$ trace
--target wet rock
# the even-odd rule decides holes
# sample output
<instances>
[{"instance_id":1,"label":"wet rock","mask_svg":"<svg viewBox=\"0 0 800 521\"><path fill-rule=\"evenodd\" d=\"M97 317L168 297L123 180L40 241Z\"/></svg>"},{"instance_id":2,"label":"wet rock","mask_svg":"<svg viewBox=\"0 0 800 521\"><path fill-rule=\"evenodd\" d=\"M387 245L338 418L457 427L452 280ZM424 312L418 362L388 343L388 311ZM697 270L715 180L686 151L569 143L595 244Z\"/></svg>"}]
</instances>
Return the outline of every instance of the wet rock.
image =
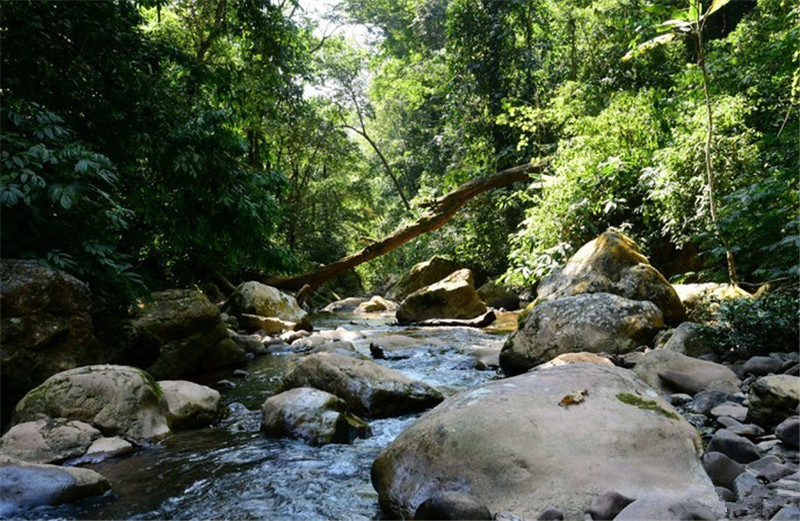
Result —
<instances>
[{"instance_id":1,"label":"wet rock","mask_svg":"<svg viewBox=\"0 0 800 521\"><path fill-rule=\"evenodd\" d=\"M104 365L96 365L73 369L57 374L49 378L41 385L28 393L18 404L14 413L14 423L51 418L62 418L78 420L88 423L106 435L119 435L135 441L159 438L169 433L166 416L167 405L160 389L150 375L139 369L124 366Z\"/></svg>"},{"instance_id":2,"label":"wet rock","mask_svg":"<svg viewBox=\"0 0 800 521\"><path fill-rule=\"evenodd\" d=\"M746 468L754 475L755 475L763 469L773 463L781 463L780 459L773 455L766 455L753 462L749 463Z\"/></svg>"},{"instance_id":3,"label":"wet rock","mask_svg":"<svg viewBox=\"0 0 800 521\"><path fill-rule=\"evenodd\" d=\"M213 422L220 412L220 393L206 386L186 381L159 381L158 384L162 390L168 406L167 419L169 427L174 430L205 427Z\"/></svg>"},{"instance_id":4,"label":"wet rock","mask_svg":"<svg viewBox=\"0 0 800 521\"><path fill-rule=\"evenodd\" d=\"M373 296L370 300L362 303L355 310L356 313L367 313L390 312L394 312L398 309L399 305L395 302L386 299L380 296Z\"/></svg>"},{"instance_id":5,"label":"wet rock","mask_svg":"<svg viewBox=\"0 0 800 521\"><path fill-rule=\"evenodd\" d=\"M725 402L711 409L711 415L718 418L723 417L729 417L741 422L745 420L747 416L747 408L735 402Z\"/></svg>"},{"instance_id":6,"label":"wet rock","mask_svg":"<svg viewBox=\"0 0 800 521\"><path fill-rule=\"evenodd\" d=\"M509 508L518 516L532 520L550 505L558 505L567 518L581 518L598 491L610 487L627 496L637 497L658 492L683 494L689 489L702 500L717 501L716 493L698 458L699 439L695 430L678 416L672 408L626 369L590 364L568 364L491 382L457 394L427 413L399 435L373 462L372 479L385 515L409 518L422 500L443 489L469 490L484 501L491 512ZM561 404L566 396L585 390L583 402L566 406ZM587 443L586 433L591 432L591 442Z\"/></svg>"},{"instance_id":7,"label":"wet rock","mask_svg":"<svg viewBox=\"0 0 800 521\"><path fill-rule=\"evenodd\" d=\"M664 327L661 313L653 303L629 300L609 293L579 294L540 303L528 314L521 328L509 337L500 354L500 364L504 372L509 375L519 374L537 365L544 363L561 354L572 352L608 353L612 354L625 353L650 342L657 331Z\"/></svg>"},{"instance_id":8,"label":"wet rock","mask_svg":"<svg viewBox=\"0 0 800 521\"><path fill-rule=\"evenodd\" d=\"M743 366L743 372L757 376L766 376L772 373L777 373L781 370L783 363L781 360L771 357L765 356L754 356L747 360Z\"/></svg>"},{"instance_id":9,"label":"wet rock","mask_svg":"<svg viewBox=\"0 0 800 521\"><path fill-rule=\"evenodd\" d=\"M691 395L684 393L676 393L669 396L669 402L674 406L681 406L692 402L693 398Z\"/></svg>"},{"instance_id":10,"label":"wet rock","mask_svg":"<svg viewBox=\"0 0 800 521\"><path fill-rule=\"evenodd\" d=\"M800 377L785 375L772 375L757 379L750 389L748 395L749 405L748 420L765 427L772 427L787 418L796 415L798 406L800 402Z\"/></svg>"},{"instance_id":11,"label":"wet rock","mask_svg":"<svg viewBox=\"0 0 800 521\"><path fill-rule=\"evenodd\" d=\"M361 304L367 300L366 298L358 297L350 297L344 299L338 300L327 305L319 311L323 313L334 313L353 312Z\"/></svg>"},{"instance_id":12,"label":"wet rock","mask_svg":"<svg viewBox=\"0 0 800 521\"><path fill-rule=\"evenodd\" d=\"M59 462L83 455L92 444L96 440L102 436L100 432L87 423L75 420L69 421L62 418L55 419L43 419L14 425L0 440L0 453L12 457L22 460L35 463L50 463Z\"/></svg>"},{"instance_id":13,"label":"wet rock","mask_svg":"<svg viewBox=\"0 0 800 521\"><path fill-rule=\"evenodd\" d=\"M288 437L302 440L309 444L318 446L333 443L352 443L355 439L369 436L370 428L364 421L348 412L346 403L332 394L312 388L301 387L285 391L266 400L262 406L262 414L261 431L270 437Z\"/></svg>"},{"instance_id":14,"label":"wet rock","mask_svg":"<svg viewBox=\"0 0 800 521\"><path fill-rule=\"evenodd\" d=\"M85 457L91 458L95 462L114 457L122 456L130 454L134 452L134 445L119 437L104 437L95 441L86 452Z\"/></svg>"},{"instance_id":15,"label":"wet rock","mask_svg":"<svg viewBox=\"0 0 800 521\"><path fill-rule=\"evenodd\" d=\"M263 355L267 353L267 350L260 335L257 334L245 335L234 334L229 337L247 353L252 353L255 355Z\"/></svg>"},{"instance_id":16,"label":"wet rock","mask_svg":"<svg viewBox=\"0 0 800 521\"><path fill-rule=\"evenodd\" d=\"M109 483L103 476L89 469L30 463L6 456L0 456L0 517L10 517L24 509L45 505L55 505L77 501L84 498L103 494L111 488Z\"/></svg>"},{"instance_id":17,"label":"wet rock","mask_svg":"<svg viewBox=\"0 0 800 521\"><path fill-rule=\"evenodd\" d=\"M754 490L760 486L760 484L755 476L747 472L746 472L739 475L734 481L733 491L735 492L736 496L739 501L746 501L753 494Z\"/></svg>"},{"instance_id":18,"label":"wet rock","mask_svg":"<svg viewBox=\"0 0 800 521\"><path fill-rule=\"evenodd\" d=\"M231 375L234 378L245 379L249 378L250 374L250 372L246 370L242 369L235 369Z\"/></svg>"},{"instance_id":19,"label":"wet rock","mask_svg":"<svg viewBox=\"0 0 800 521\"><path fill-rule=\"evenodd\" d=\"M623 495L615 491L609 490L594 498L587 512L593 520L597 521L612 520L627 506L635 500Z\"/></svg>"},{"instance_id":20,"label":"wet rock","mask_svg":"<svg viewBox=\"0 0 800 521\"><path fill-rule=\"evenodd\" d=\"M422 288L437 283L462 267L451 260L437 256L428 260L417 264L388 292L387 297L393 300L401 301L412 293Z\"/></svg>"},{"instance_id":21,"label":"wet rock","mask_svg":"<svg viewBox=\"0 0 800 521\"><path fill-rule=\"evenodd\" d=\"M775 427L774 432L778 439L787 445L796 449L800 447L800 418L794 417L785 420Z\"/></svg>"},{"instance_id":22,"label":"wet rock","mask_svg":"<svg viewBox=\"0 0 800 521\"><path fill-rule=\"evenodd\" d=\"M332 393L345 401L354 414L372 417L386 417L420 411L433 407L443 400L443 395L436 389L422 382L409 379L400 373L384 367L369 360L360 360L334 353L317 353L305 357L290 374L285 377L281 385L284 390L296 387L312 387Z\"/></svg>"},{"instance_id":23,"label":"wet rock","mask_svg":"<svg viewBox=\"0 0 800 521\"><path fill-rule=\"evenodd\" d=\"M327 342L315 346L306 352L309 354L326 352L331 353L335 353L346 356L362 359L369 359L356 350L354 345L350 342L344 341L336 341L332 342Z\"/></svg>"},{"instance_id":24,"label":"wet rock","mask_svg":"<svg viewBox=\"0 0 800 521\"><path fill-rule=\"evenodd\" d=\"M537 521L559 521L564 520L564 516L563 512L559 509L555 507L548 507L538 516Z\"/></svg>"},{"instance_id":25,"label":"wet rock","mask_svg":"<svg viewBox=\"0 0 800 521\"><path fill-rule=\"evenodd\" d=\"M763 455L761 450L751 441L745 438L732 433L725 429L720 429L713 436L707 447L708 452L720 452L740 463L749 463L757 460Z\"/></svg>"},{"instance_id":26,"label":"wet rock","mask_svg":"<svg viewBox=\"0 0 800 521\"><path fill-rule=\"evenodd\" d=\"M731 489L735 480L741 473L745 471L745 466L737 462L720 452L709 451L705 453L702 458L702 463L704 468L714 485Z\"/></svg>"},{"instance_id":27,"label":"wet rock","mask_svg":"<svg viewBox=\"0 0 800 521\"><path fill-rule=\"evenodd\" d=\"M403 335L385 335L370 338L369 350L375 359L398 359L409 358L414 352L423 348L423 342L422 340ZM431 338L431 342L437 342Z\"/></svg>"},{"instance_id":28,"label":"wet rock","mask_svg":"<svg viewBox=\"0 0 800 521\"><path fill-rule=\"evenodd\" d=\"M307 312L300 307L294 297L286 294L273 287L254 281L250 281L240 284L226 302L223 308L225 312L238 317L243 314L249 314L275 318L297 324L300 329L311 329L310 319Z\"/></svg>"},{"instance_id":29,"label":"wet rock","mask_svg":"<svg viewBox=\"0 0 800 521\"><path fill-rule=\"evenodd\" d=\"M713 510L707 506L697 502L669 496L651 496L638 499L623 509L614 520L617 521L671 520L711 520L716 521L720 516Z\"/></svg>"},{"instance_id":30,"label":"wet rock","mask_svg":"<svg viewBox=\"0 0 800 521\"><path fill-rule=\"evenodd\" d=\"M417 509L414 515L414 520L491 520L492 516L484 503L478 498L470 494L459 492L445 492L434 495L422 502Z\"/></svg>"},{"instance_id":31,"label":"wet rock","mask_svg":"<svg viewBox=\"0 0 800 521\"><path fill-rule=\"evenodd\" d=\"M708 390L699 392L695 395L690 406L691 410L699 414L707 415L715 407L729 401L735 403L737 399L733 394L721 391Z\"/></svg>"},{"instance_id":32,"label":"wet rock","mask_svg":"<svg viewBox=\"0 0 800 521\"><path fill-rule=\"evenodd\" d=\"M652 266L636 244L628 237L620 233L607 231L594 240L581 247L568 261L562 269L544 278L538 288L539 299L553 300L558 298L587 293L610 293L632 300L653 302L661 312L664 320L667 324L679 324L685 317L685 311L678 295L671 284Z\"/></svg>"},{"instance_id":33,"label":"wet rock","mask_svg":"<svg viewBox=\"0 0 800 521\"><path fill-rule=\"evenodd\" d=\"M2 362L0 366L0 399L2 403L1 415L7 425L8 413L24 394L58 372L101 361L106 354L101 348L93 332L91 294L88 285L62 271L51 269L35 261L1 259L0 264L0 344L2 348Z\"/></svg>"},{"instance_id":34,"label":"wet rock","mask_svg":"<svg viewBox=\"0 0 800 521\"><path fill-rule=\"evenodd\" d=\"M734 393L739 390L740 381L730 369L722 365L689 357L676 352L664 350L654 350L645 354L633 370L636 374L655 389L665 394L670 394L676 390L690 394L694 394L704 390L713 390ZM672 389L667 382L675 386L680 380L680 389Z\"/></svg>"},{"instance_id":35,"label":"wet rock","mask_svg":"<svg viewBox=\"0 0 800 521\"><path fill-rule=\"evenodd\" d=\"M692 357L697 357L709 353L710 349L710 344L706 339L703 333L701 325L691 322L683 322L676 328L662 348L680 353Z\"/></svg>"},{"instance_id":36,"label":"wet rock","mask_svg":"<svg viewBox=\"0 0 800 521\"><path fill-rule=\"evenodd\" d=\"M474 277L469 270L464 269L453 273L438 282L422 288L407 296L396 311L396 316L398 323L403 324L417 323L430 319L471 319L486 313L487 309L485 305L478 296L473 286Z\"/></svg>"}]
</instances>

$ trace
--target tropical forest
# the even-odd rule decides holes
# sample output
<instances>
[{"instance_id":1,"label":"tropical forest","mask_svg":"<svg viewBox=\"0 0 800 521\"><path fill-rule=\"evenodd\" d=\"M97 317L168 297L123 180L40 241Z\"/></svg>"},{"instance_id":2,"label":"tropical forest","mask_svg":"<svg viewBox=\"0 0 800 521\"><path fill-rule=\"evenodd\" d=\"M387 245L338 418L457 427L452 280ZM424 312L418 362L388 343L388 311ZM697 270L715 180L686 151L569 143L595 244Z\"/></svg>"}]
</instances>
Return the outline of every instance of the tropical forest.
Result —
<instances>
[{"instance_id":1,"label":"tropical forest","mask_svg":"<svg viewBox=\"0 0 800 521\"><path fill-rule=\"evenodd\" d=\"M525 520L800 519L800 5L783 0L6 0L0 11L0 519Z\"/></svg>"}]
</instances>

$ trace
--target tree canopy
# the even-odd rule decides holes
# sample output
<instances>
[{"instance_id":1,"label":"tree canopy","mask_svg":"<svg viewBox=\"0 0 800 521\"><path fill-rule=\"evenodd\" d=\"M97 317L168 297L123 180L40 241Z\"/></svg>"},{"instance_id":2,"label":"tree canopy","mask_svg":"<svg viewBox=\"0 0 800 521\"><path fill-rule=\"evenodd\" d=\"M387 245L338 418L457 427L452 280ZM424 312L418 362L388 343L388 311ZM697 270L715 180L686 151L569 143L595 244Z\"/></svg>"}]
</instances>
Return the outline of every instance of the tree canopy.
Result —
<instances>
[{"instance_id":1,"label":"tree canopy","mask_svg":"<svg viewBox=\"0 0 800 521\"><path fill-rule=\"evenodd\" d=\"M446 224L343 275L333 283L352 292L371 291L432 254L452 255L483 278L500 276L520 287L534 284L582 244L608 228L623 230L643 245L657 267L676 280L726 280L734 258L737 280L744 285L799 278L800 200L797 183L800 129L800 7L786 0L701 1L697 0L342 0L324 21L310 14L300 0L119 0L111 2L14 1L0 3L0 177L2 256L39 259L86 279L107 305L123 305L149 290L174 285L239 282L254 272L287 278L334 263L423 218L431 204L458 186L516 165L548 164L540 177L493 188L477 197ZM370 36L367 44L324 30L326 23L366 25Z\"/></svg>"}]
</instances>

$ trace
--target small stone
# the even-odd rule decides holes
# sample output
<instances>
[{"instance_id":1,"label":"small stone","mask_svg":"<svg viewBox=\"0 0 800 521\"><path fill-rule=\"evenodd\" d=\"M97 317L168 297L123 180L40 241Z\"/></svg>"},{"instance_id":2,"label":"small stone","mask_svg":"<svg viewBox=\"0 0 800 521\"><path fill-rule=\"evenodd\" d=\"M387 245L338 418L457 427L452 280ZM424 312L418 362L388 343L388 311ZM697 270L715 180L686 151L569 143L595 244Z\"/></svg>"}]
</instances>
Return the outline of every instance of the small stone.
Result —
<instances>
[{"instance_id":1,"label":"small stone","mask_svg":"<svg viewBox=\"0 0 800 521\"><path fill-rule=\"evenodd\" d=\"M232 389L237 387L237 386L234 382L227 380L221 380L215 383L216 387L220 388L221 389Z\"/></svg>"},{"instance_id":2,"label":"small stone","mask_svg":"<svg viewBox=\"0 0 800 521\"><path fill-rule=\"evenodd\" d=\"M612 490L608 490L599 495L594 498L587 512L594 521L605 520L612 520L626 507L635 500Z\"/></svg>"},{"instance_id":3,"label":"small stone","mask_svg":"<svg viewBox=\"0 0 800 521\"><path fill-rule=\"evenodd\" d=\"M738 399L732 394L721 391L709 390L699 392L695 395L690 407L694 412L706 415L710 413L713 408L726 402L729 401L737 403L741 403L742 400Z\"/></svg>"},{"instance_id":4,"label":"small stone","mask_svg":"<svg viewBox=\"0 0 800 521\"><path fill-rule=\"evenodd\" d=\"M560 521L564 520L564 516L563 512L559 509L551 506L547 508L542 512L538 518L538 521Z\"/></svg>"},{"instance_id":5,"label":"small stone","mask_svg":"<svg viewBox=\"0 0 800 521\"><path fill-rule=\"evenodd\" d=\"M736 479L741 473L745 472L745 466L733 460L723 453L717 452L706 452L702 458L702 464L706 472L714 485L731 489Z\"/></svg>"},{"instance_id":6,"label":"small stone","mask_svg":"<svg viewBox=\"0 0 800 521\"><path fill-rule=\"evenodd\" d=\"M727 430L736 434L750 439L754 439L761 436L766 432L762 428L754 424L743 424L733 418L725 416L717 417L717 422L723 426Z\"/></svg>"},{"instance_id":7,"label":"small stone","mask_svg":"<svg viewBox=\"0 0 800 521\"><path fill-rule=\"evenodd\" d=\"M786 476L791 474L795 471L790 467L780 463L771 463L759 471L756 477L762 479L769 483L775 482Z\"/></svg>"},{"instance_id":8,"label":"small stone","mask_svg":"<svg viewBox=\"0 0 800 521\"><path fill-rule=\"evenodd\" d=\"M692 396L688 394L682 393L677 393L670 395L669 400L670 404L674 406L681 406L687 403L692 401Z\"/></svg>"},{"instance_id":9,"label":"small stone","mask_svg":"<svg viewBox=\"0 0 800 521\"><path fill-rule=\"evenodd\" d=\"M760 458L762 454L758 447L749 440L743 437L737 435L725 429L721 429L715 433L707 448L707 452L720 452L740 463L750 463Z\"/></svg>"},{"instance_id":10,"label":"small stone","mask_svg":"<svg viewBox=\"0 0 800 521\"><path fill-rule=\"evenodd\" d=\"M244 379L248 378L250 374L249 371L242 369L237 369L232 372L232 377L237 378Z\"/></svg>"},{"instance_id":11,"label":"small stone","mask_svg":"<svg viewBox=\"0 0 800 521\"><path fill-rule=\"evenodd\" d=\"M748 408L734 402L725 402L713 408L710 412L713 417L730 417L741 422L746 420Z\"/></svg>"},{"instance_id":12,"label":"small stone","mask_svg":"<svg viewBox=\"0 0 800 521\"><path fill-rule=\"evenodd\" d=\"M478 498L470 494L455 492L444 492L427 499L419 505L414 515L414 519L429 520L491 520L492 516L485 504Z\"/></svg>"},{"instance_id":13,"label":"small stone","mask_svg":"<svg viewBox=\"0 0 800 521\"><path fill-rule=\"evenodd\" d=\"M720 500L724 502L735 502L736 498L735 494L730 490L728 488L717 486L715 490Z\"/></svg>"},{"instance_id":14,"label":"small stone","mask_svg":"<svg viewBox=\"0 0 800 521\"><path fill-rule=\"evenodd\" d=\"M764 356L755 356L751 358L744 364L743 369L746 373L752 374L756 376L765 376L771 373L778 373L783 365L782 361L772 357Z\"/></svg>"},{"instance_id":15,"label":"small stone","mask_svg":"<svg viewBox=\"0 0 800 521\"><path fill-rule=\"evenodd\" d=\"M781 460L775 456L771 455L768 455L750 463L746 466L747 470L751 471L756 474L768 466L773 463L781 463Z\"/></svg>"},{"instance_id":16,"label":"small stone","mask_svg":"<svg viewBox=\"0 0 800 521\"><path fill-rule=\"evenodd\" d=\"M800 418L794 417L785 420L778 425L775 429L774 432L778 439L782 441L785 444L796 449L800 446Z\"/></svg>"}]
</instances>

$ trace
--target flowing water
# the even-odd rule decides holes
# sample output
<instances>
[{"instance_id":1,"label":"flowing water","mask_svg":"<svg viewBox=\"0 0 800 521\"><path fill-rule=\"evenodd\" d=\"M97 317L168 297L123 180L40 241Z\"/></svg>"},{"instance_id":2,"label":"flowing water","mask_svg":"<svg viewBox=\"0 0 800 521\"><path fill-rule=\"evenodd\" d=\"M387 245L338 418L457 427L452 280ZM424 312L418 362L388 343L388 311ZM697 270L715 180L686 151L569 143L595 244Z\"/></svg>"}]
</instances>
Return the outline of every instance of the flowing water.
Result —
<instances>
[{"instance_id":1,"label":"flowing water","mask_svg":"<svg viewBox=\"0 0 800 521\"><path fill-rule=\"evenodd\" d=\"M221 392L228 417L206 429L179 432L128 457L110 460L87 466L106 476L112 484L113 494L70 505L41 508L25 513L27 519L172 519L359 520L380 519L382 515L370 478L371 464L380 451L420 415L414 415L369 421L373 434L350 445L331 445L312 447L298 441L269 439L260 434L260 404L274 394L282 376L296 360L296 355L271 355L255 359L247 369L250 373L247 379L236 381L238 387ZM319 330L342 328L363 333L366 337L353 342L359 352L369 355L369 339L389 334L410 336L419 340L419 347L403 354L408 357L392 360L378 360L384 365L437 387L447 396L497 377L493 371L475 370L475 359L467 353L475 349L499 348L515 323L515 314L505 314L490 328L483 330L456 327L417 329L393 327L388 324L394 318L375 315L340 315L315 316L314 325Z\"/></svg>"}]
</instances>

